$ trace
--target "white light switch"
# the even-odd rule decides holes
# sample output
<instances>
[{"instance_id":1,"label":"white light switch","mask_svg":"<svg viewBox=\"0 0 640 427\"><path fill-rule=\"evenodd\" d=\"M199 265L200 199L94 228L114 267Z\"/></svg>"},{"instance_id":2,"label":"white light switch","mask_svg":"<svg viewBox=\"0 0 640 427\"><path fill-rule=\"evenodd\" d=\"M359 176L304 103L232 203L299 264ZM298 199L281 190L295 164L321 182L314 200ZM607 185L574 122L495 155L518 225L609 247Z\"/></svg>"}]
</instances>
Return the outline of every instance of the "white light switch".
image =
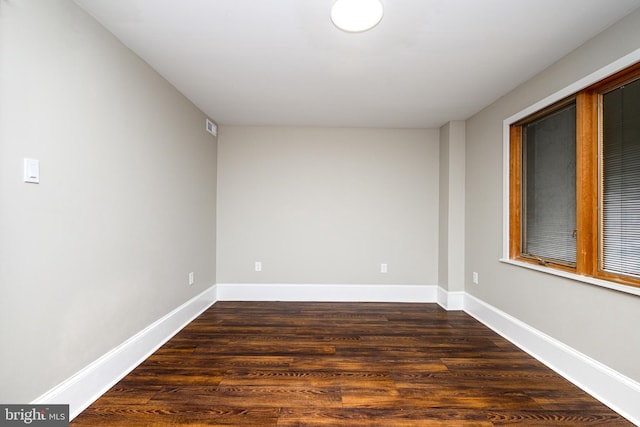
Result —
<instances>
[{"instance_id":1,"label":"white light switch","mask_svg":"<svg viewBox=\"0 0 640 427\"><path fill-rule=\"evenodd\" d=\"M24 183L39 183L39 160L33 159L24 159Z\"/></svg>"}]
</instances>

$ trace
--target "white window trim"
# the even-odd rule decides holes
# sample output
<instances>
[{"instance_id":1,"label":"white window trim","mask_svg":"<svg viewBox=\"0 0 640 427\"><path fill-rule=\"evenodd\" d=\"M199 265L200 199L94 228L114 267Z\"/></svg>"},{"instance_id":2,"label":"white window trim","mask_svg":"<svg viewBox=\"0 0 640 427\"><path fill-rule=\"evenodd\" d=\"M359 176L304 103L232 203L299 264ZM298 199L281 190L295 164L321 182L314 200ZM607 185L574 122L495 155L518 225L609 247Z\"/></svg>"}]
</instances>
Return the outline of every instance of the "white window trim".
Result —
<instances>
[{"instance_id":1,"label":"white window trim","mask_svg":"<svg viewBox=\"0 0 640 427\"><path fill-rule=\"evenodd\" d=\"M510 214L509 210L510 144L510 125L530 115L586 88L632 65L640 60L640 48L573 83L545 98L509 117L503 121L503 229L502 234L503 246L501 262L526 268L606 288L640 296L640 288L594 278L547 267L511 260L509 254L509 228Z\"/></svg>"}]
</instances>

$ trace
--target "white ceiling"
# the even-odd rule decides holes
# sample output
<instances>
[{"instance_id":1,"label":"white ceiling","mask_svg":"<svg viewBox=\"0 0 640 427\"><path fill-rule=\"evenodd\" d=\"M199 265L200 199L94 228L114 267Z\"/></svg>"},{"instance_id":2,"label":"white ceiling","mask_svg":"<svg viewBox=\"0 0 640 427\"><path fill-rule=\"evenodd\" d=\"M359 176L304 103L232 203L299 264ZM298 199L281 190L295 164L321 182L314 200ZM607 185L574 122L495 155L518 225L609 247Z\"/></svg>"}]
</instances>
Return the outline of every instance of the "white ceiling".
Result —
<instances>
[{"instance_id":1,"label":"white ceiling","mask_svg":"<svg viewBox=\"0 0 640 427\"><path fill-rule=\"evenodd\" d=\"M329 13L334 0L74 0L219 124L242 125L433 128L452 120L466 119L640 6L640 0L384 0L385 14L381 23L370 32L354 34L340 31L330 22Z\"/></svg>"}]
</instances>

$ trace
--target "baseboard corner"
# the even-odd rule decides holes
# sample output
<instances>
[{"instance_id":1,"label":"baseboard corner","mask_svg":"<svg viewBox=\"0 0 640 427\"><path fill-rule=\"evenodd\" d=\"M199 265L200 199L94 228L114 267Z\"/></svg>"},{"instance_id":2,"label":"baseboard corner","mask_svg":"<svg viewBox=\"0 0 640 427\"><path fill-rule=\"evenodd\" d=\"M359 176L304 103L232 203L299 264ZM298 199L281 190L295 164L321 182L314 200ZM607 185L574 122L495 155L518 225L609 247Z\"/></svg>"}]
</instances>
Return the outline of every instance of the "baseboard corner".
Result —
<instances>
[{"instance_id":1,"label":"baseboard corner","mask_svg":"<svg viewBox=\"0 0 640 427\"><path fill-rule=\"evenodd\" d=\"M465 292L459 291L449 291L438 285L437 292L437 303L443 308L448 311L463 310L464 304Z\"/></svg>"}]
</instances>

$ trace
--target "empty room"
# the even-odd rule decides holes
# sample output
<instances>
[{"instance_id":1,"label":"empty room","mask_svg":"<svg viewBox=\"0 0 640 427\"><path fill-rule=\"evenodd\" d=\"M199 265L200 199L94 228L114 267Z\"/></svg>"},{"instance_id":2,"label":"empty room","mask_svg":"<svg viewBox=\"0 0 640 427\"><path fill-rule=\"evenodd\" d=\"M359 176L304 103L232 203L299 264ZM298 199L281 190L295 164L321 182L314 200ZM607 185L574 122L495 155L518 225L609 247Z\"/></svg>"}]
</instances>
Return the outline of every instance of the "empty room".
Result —
<instances>
[{"instance_id":1,"label":"empty room","mask_svg":"<svg viewBox=\"0 0 640 427\"><path fill-rule=\"evenodd\" d=\"M0 425L142 426L217 425L293 426L546 425L640 425L640 0L0 0Z\"/></svg>"}]
</instances>

